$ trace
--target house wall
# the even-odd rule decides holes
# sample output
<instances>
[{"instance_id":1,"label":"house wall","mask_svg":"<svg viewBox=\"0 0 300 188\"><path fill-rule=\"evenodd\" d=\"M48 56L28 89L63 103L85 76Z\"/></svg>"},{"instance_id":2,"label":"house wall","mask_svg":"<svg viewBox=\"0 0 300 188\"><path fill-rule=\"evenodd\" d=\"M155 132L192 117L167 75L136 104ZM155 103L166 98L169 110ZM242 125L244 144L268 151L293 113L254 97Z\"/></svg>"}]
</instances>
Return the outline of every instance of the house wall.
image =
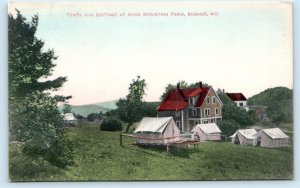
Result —
<instances>
[{"instance_id":1,"label":"house wall","mask_svg":"<svg viewBox=\"0 0 300 188\"><path fill-rule=\"evenodd\" d=\"M213 91L214 90L210 89L202 105L200 108L202 112L201 115L201 117L205 118L222 117L222 107L220 103L217 99L217 97ZM209 116L205 116L204 111L205 108L209 108L210 110L210 114ZM214 105L212 102L212 98L213 96L216 97L216 102ZM215 114L215 108L218 108L219 110L218 114ZM207 103L207 99L206 98L209 97L210 97L210 103Z\"/></svg>"},{"instance_id":2,"label":"house wall","mask_svg":"<svg viewBox=\"0 0 300 188\"><path fill-rule=\"evenodd\" d=\"M238 107L245 109L247 111L249 111L249 107L247 105L247 101L234 101ZM241 103L242 105L243 106L240 105Z\"/></svg>"}]
</instances>

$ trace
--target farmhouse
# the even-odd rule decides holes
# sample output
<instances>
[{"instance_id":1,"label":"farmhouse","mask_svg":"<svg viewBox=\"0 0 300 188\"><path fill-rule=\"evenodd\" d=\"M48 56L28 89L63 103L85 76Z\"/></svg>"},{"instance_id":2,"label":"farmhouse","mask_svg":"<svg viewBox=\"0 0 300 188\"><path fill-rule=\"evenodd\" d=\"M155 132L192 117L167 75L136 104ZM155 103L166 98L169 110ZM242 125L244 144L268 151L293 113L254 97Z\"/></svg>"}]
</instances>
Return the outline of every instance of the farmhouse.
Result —
<instances>
[{"instance_id":1,"label":"farmhouse","mask_svg":"<svg viewBox=\"0 0 300 188\"><path fill-rule=\"evenodd\" d=\"M191 132L193 132L193 136L194 140L198 140L202 141L209 140L221 140L221 131L215 123L210 123L208 124L197 124L193 129Z\"/></svg>"},{"instance_id":2,"label":"farmhouse","mask_svg":"<svg viewBox=\"0 0 300 188\"><path fill-rule=\"evenodd\" d=\"M78 122L77 121L77 117L76 119L73 113L65 113L63 116L64 121L65 125L70 126L76 126Z\"/></svg>"},{"instance_id":3,"label":"farmhouse","mask_svg":"<svg viewBox=\"0 0 300 188\"><path fill-rule=\"evenodd\" d=\"M178 128L183 132L189 132L198 124L216 123L222 119L222 108L223 104L219 97L216 93L212 87L204 87L200 81L199 87L195 88L191 88L181 89L179 84L177 84L177 88L170 91L157 109L157 113L158 117L168 117L172 116L174 119Z\"/></svg>"},{"instance_id":4,"label":"farmhouse","mask_svg":"<svg viewBox=\"0 0 300 188\"><path fill-rule=\"evenodd\" d=\"M241 108L247 110L245 111L249 111L249 107L247 105L247 98L241 93L226 93L226 94L232 101L236 103L237 106Z\"/></svg>"},{"instance_id":5,"label":"farmhouse","mask_svg":"<svg viewBox=\"0 0 300 188\"><path fill-rule=\"evenodd\" d=\"M273 128L269 129L265 129L261 130L258 136L258 144L262 147L274 148L277 147L286 147L288 146L290 142L290 138L284 132L278 128Z\"/></svg>"},{"instance_id":6,"label":"farmhouse","mask_svg":"<svg viewBox=\"0 0 300 188\"><path fill-rule=\"evenodd\" d=\"M163 145L179 141L180 139L180 131L176 125L172 117L144 117L136 129L133 134L133 137L136 138L136 142L139 144L148 145L148 144L159 145Z\"/></svg>"},{"instance_id":7,"label":"farmhouse","mask_svg":"<svg viewBox=\"0 0 300 188\"><path fill-rule=\"evenodd\" d=\"M237 131L231 136L230 136L232 139L232 143L235 144L249 145L256 146L257 144L257 131L254 129L241 129Z\"/></svg>"}]
</instances>

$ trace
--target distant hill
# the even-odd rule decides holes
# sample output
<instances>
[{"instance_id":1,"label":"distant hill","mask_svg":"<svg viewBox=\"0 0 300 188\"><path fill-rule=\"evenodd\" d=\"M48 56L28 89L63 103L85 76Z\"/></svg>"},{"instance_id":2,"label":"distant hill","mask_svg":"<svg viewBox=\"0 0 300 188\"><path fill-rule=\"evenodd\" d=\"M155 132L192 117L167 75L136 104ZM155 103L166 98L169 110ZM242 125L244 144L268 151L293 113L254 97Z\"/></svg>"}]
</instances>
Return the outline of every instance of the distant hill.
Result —
<instances>
[{"instance_id":1,"label":"distant hill","mask_svg":"<svg viewBox=\"0 0 300 188\"><path fill-rule=\"evenodd\" d=\"M81 115L85 117L89 114L93 113L97 113L101 112L106 113L106 112L117 108L116 104L117 100L114 100L110 101L98 103L83 105L71 105L72 109L72 111L76 114L77 114ZM59 106L59 110L62 111L63 105Z\"/></svg>"},{"instance_id":2,"label":"distant hill","mask_svg":"<svg viewBox=\"0 0 300 188\"><path fill-rule=\"evenodd\" d=\"M253 96L248 99L248 105L256 105L267 106L266 110L268 115L274 123L286 122L288 123L292 122L293 118L293 90L290 89L285 87L277 87L273 88L270 88L258 94Z\"/></svg>"}]
</instances>

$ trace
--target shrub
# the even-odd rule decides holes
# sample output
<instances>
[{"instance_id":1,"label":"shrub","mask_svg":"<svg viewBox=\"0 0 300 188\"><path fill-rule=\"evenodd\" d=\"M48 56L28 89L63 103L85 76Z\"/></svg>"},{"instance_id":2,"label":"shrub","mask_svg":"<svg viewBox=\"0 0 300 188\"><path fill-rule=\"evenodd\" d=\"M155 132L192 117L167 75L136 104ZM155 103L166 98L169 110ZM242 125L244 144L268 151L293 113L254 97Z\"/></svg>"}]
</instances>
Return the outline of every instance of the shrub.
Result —
<instances>
[{"instance_id":1,"label":"shrub","mask_svg":"<svg viewBox=\"0 0 300 188\"><path fill-rule=\"evenodd\" d=\"M100 127L101 131L121 131L122 129L122 122L118 119L114 117L107 117L106 119L105 117Z\"/></svg>"},{"instance_id":2,"label":"shrub","mask_svg":"<svg viewBox=\"0 0 300 188\"><path fill-rule=\"evenodd\" d=\"M221 129L222 133L223 134L227 136L230 136L236 132L240 127L240 125L239 124L232 120L223 120L219 122L219 128Z\"/></svg>"}]
</instances>

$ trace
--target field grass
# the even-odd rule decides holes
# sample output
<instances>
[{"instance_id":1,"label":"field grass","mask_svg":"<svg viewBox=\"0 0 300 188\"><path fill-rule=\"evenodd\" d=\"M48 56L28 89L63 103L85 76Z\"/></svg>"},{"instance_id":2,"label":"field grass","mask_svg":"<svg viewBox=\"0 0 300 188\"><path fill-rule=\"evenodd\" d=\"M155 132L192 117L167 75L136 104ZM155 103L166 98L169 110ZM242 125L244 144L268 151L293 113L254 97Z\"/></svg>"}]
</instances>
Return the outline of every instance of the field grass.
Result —
<instances>
[{"instance_id":1,"label":"field grass","mask_svg":"<svg viewBox=\"0 0 300 188\"><path fill-rule=\"evenodd\" d=\"M268 149L264 148L238 145L234 145L227 142L204 142L196 146L197 147L179 151L175 150L168 154L164 148L145 148L129 145L129 143L135 142L129 138L124 138L124 149L119 145L119 133L99 131L99 126L87 126L83 128L72 128L69 134L72 139L76 140L77 146L75 153L75 165L63 170L56 168L46 162L40 161L33 161L23 156L20 152L17 144L10 144L10 177L11 181L86 181L90 180L95 181L132 180L242 180L265 179L293 179L293 148Z\"/></svg>"}]
</instances>

